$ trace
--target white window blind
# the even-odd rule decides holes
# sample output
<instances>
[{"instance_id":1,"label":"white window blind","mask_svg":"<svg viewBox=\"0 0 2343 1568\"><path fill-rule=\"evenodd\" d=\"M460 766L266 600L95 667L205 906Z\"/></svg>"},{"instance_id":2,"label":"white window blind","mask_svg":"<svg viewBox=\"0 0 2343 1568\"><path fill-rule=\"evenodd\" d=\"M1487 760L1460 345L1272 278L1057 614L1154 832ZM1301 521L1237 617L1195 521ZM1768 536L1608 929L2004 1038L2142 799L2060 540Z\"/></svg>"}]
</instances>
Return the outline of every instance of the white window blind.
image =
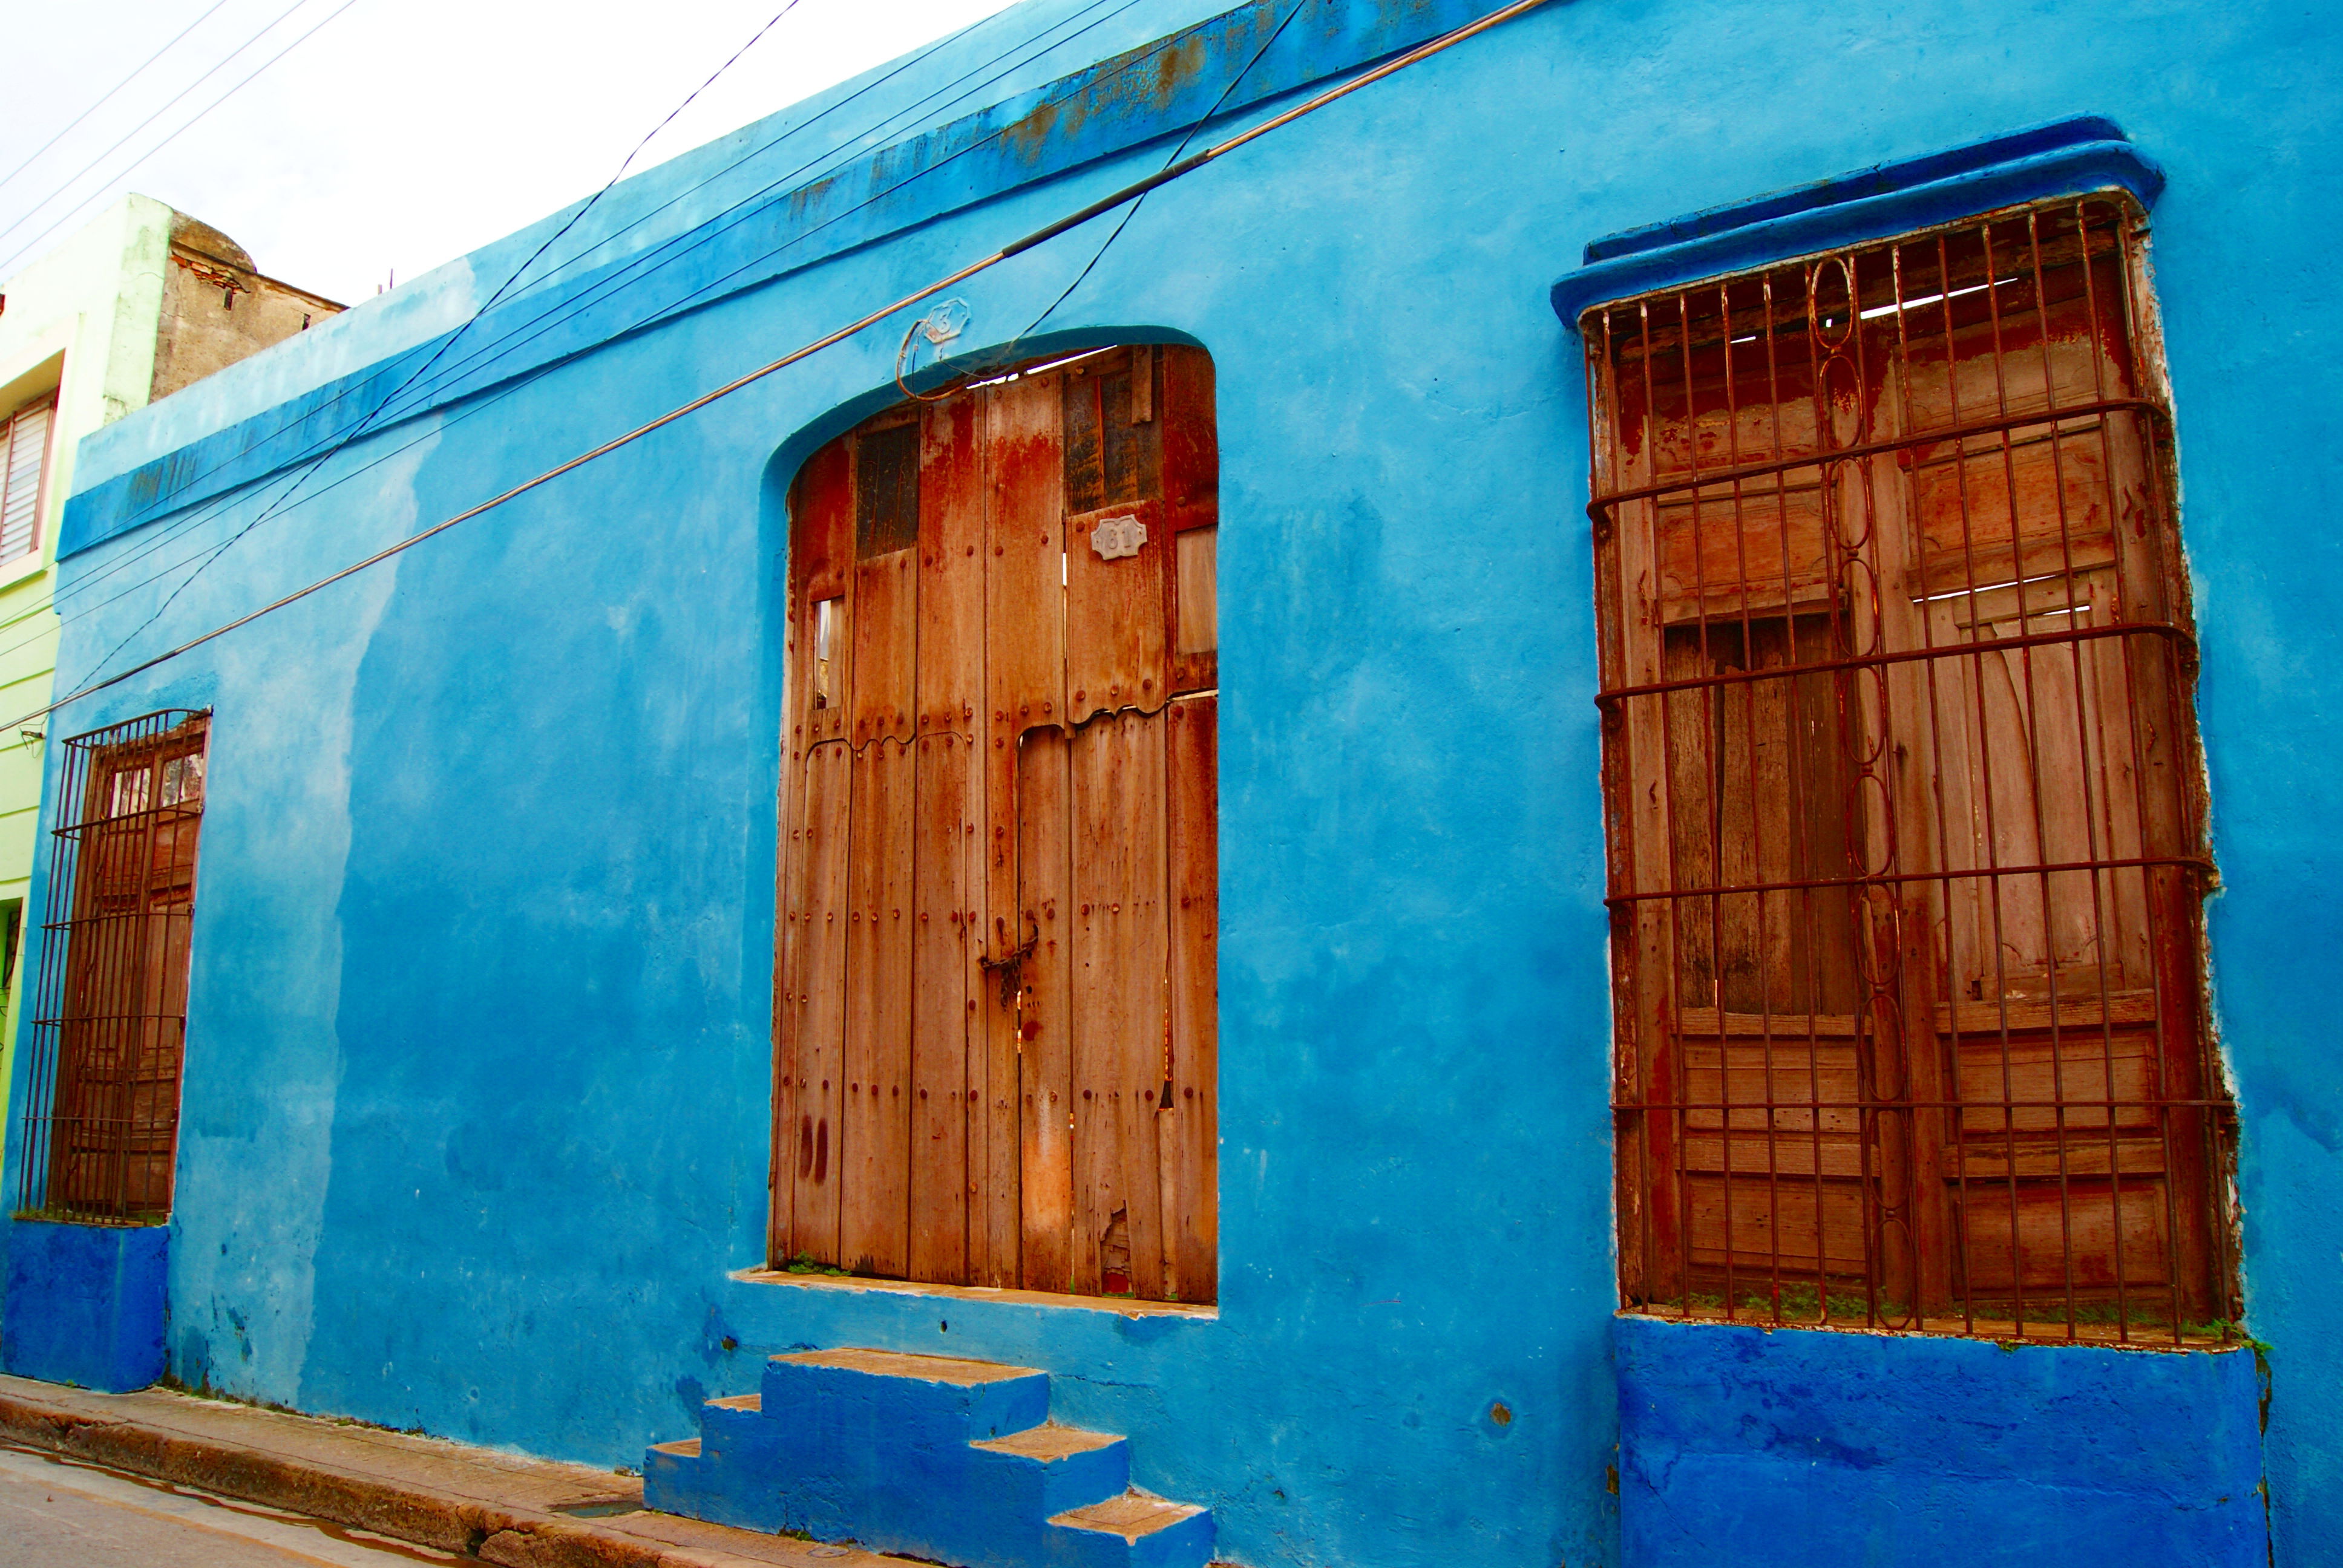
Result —
<instances>
[{"instance_id":1,"label":"white window blind","mask_svg":"<svg viewBox=\"0 0 2343 1568\"><path fill-rule=\"evenodd\" d=\"M45 399L18 410L0 428L0 562L18 558L35 548L37 514L54 404Z\"/></svg>"}]
</instances>

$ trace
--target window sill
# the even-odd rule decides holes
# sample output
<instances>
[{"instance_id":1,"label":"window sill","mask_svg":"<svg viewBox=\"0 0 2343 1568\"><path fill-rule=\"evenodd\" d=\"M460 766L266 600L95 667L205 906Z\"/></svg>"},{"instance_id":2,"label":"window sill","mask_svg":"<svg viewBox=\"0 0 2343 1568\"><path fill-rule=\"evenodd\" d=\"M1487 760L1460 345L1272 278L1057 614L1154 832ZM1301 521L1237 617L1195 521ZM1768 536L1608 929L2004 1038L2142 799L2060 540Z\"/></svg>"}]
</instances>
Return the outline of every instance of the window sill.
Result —
<instances>
[{"instance_id":1,"label":"window sill","mask_svg":"<svg viewBox=\"0 0 2343 1568\"><path fill-rule=\"evenodd\" d=\"M1075 1295L1003 1288L962 1286L849 1276L791 1273L762 1267L732 1271L731 1278L744 1283L849 1292L915 1296L1109 1313L1128 1318L1174 1317L1209 1321L1218 1319L1217 1306Z\"/></svg>"},{"instance_id":2,"label":"window sill","mask_svg":"<svg viewBox=\"0 0 2343 1568\"><path fill-rule=\"evenodd\" d=\"M1655 1307L1624 1307L1614 1312L1616 1319L1690 1326L1879 1336L1968 1340L2009 1344L2023 1342L2167 1352L2222 1352L2247 1348L2252 1342L2235 1331L2193 1326L2176 1335L2168 1326L2134 1325L2127 1332L2113 1323L2078 1322L2070 1329L2065 1321L2029 1320L2021 1326L2013 1321L1949 1315L1896 1322L1838 1316L1825 1322L1805 1318L1770 1321L1752 1308L1727 1318L1719 1308L1694 1307L1688 1311L1664 1304Z\"/></svg>"},{"instance_id":3,"label":"window sill","mask_svg":"<svg viewBox=\"0 0 2343 1568\"><path fill-rule=\"evenodd\" d=\"M5 561L0 561L0 591L4 591L47 571L49 564L40 550L36 548Z\"/></svg>"}]
</instances>

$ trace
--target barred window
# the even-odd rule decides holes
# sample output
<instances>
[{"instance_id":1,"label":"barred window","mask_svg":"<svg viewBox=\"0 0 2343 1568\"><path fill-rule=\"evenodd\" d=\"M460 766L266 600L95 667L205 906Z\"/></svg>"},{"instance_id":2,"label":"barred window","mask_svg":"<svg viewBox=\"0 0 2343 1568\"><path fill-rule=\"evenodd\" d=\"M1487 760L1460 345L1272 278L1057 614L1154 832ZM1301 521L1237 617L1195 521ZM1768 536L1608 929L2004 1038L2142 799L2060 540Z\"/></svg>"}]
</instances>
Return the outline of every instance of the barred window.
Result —
<instances>
[{"instance_id":1,"label":"barred window","mask_svg":"<svg viewBox=\"0 0 2343 1568\"><path fill-rule=\"evenodd\" d=\"M208 715L168 710L66 740L53 840L19 1172L23 1208L36 1215L130 1222L160 1222L169 1213L176 1146L197 843L204 801Z\"/></svg>"},{"instance_id":2,"label":"barred window","mask_svg":"<svg viewBox=\"0 0 2343 1568\"><path fill-rule=\"evenodd\" d=\"M2135 208L2111 196L2052 203L1589 309L1581 320L1589 359L1614 1010L1620 1259L1626 1305L1676 1316L2126 1342L2214 1334L2237 1315L2227 1179L2231 1120L2203 1002L2201 904L2210 879L2193 709L2195 644L2171 496L2169 421Z\"/></svg>"}]
</instances>

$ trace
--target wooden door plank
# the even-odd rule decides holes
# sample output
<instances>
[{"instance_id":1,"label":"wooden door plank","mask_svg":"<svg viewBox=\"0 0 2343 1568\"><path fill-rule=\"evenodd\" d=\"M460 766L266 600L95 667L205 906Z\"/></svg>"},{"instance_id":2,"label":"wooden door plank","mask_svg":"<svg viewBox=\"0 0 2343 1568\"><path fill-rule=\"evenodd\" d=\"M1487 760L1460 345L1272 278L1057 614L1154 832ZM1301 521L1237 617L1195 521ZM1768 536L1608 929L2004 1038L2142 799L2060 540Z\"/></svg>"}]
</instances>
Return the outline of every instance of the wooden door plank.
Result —
<instances>
[{"instance_id":1,"label":"wooden door plank","mask_svg":"<svg viewBox=\"0 0 2343 1568\"><path fill-rule=\"evenodd\" d=\"M984 869L981 933L985 956L997 965L1011 960L1022 941L1018 889L1019 741L1031 729L1058 726L1063 718L1062 467L1056 377L1040 376L984 390L982 416L985 447L985 686L981 832ZM982 1189L970 1214L970 1267L983 1284L1015 1285L1020 1274L1018 1026L1013 980L1005 991L995 979L978 997L983 1027L970 1074L980 1123L970 1130L971 1181Z\"/></svg>"},{"instance_id":2,"label":"wooden door plank","mask_svg":"<svg viewBox=\"0 0 2343 1568\"><path fill-rule=\"evenodd\" d=\"M774 1071L769 1172L768 1262L785 1263L793 1245L799 1114L799 1090L808 1064L799 1039L805 1016L801 993L810 863L805 852L809 749L839 712L820 715L814 710L815 606L826 599L843 601L850 549L851 497L849 451L842 440L825 447L805 463L792 483L789 497L789 551L777 839L775 964L773 990Z\"/></svg>"},{"instance_id":3,"label":"wooden door plank","mask_svg":"<svg viewBox=\"0 0 2343 1568\"><path fill-rule=\"evenodd\" d=\"M805 775L804 853L807 866L800 925L803 951L798 991L794 1193L789 1254L833 1264L839 1261L839 1109L844 1099L843 1057L847 932L850 928L847 878L850 844L851 752L843 741L834 741L809 749Z\"/></svg>"},{"instance_id":4,"label":"wooden door plank","mask_svg":"<svg viewBox=\"0 0 2343 1568\"><path fill-rule=\"evenodd\" d=\"M978 732L977 706L982 699L985 569L980 552L983 543L983 479L978 437L979 397L968 394L928 407L924 415L920 479L919 568L916 709L920 735L952 729L971 739Z\"/></svg>"},{"instance_id":5,"label":"wooden door plank","mask_svg":"<svg viewBox=\"0 0 2343 1568\"><path fill-rule=\"evenodd\" d=\"M1159 710L1170 689L1165 590L1171 548L1160 504L1151 500L1119 504L1065 518L1066 578L1065 617L1067 700L1071 722L1080 723L1094 713L1129 708ZM1146 532L1135 556L1102 557L1096 545L1101 527L1119 537L1134 524Z\"/></svg>"},{"instance_id":6,"label":"wooden door plank","mask_svg":"<svg viewBox=\"0 0 2343 1568\"><path fill-rule=\"evenodd\" d=\"M1022 1248L1021 1283L1026 1289L1061 1292L1070 1289L1074 1208L1071 960L1071 745L1062 731L1047 728L1027 733L1018 764L1018 867L1022 941L1031 945L1019 967L1020 1103Z\"/></svg>"},{"instance_id":7,"label":"wooden door plank","mask_svg":"<svg viewBox=\"0 0 2343 1568\"><path fill-rule=\"evenodd\" d=\"M852 628L853 654L850 675L849 736L859 748L882 737L908 740L912 737L917 620L916 548L904 548L858 562L854 573Z\"/></svg>"},{"instance_id":8,"label":"wooden door plank","mask_svg":"<svg viewBox=\"0 0 2343 1568\"><path fill-rule=\"evenodd\" d=\"M1219 457L1217 444L1215 374L1212 358L1205 350L1183 345L1165 345L1157 353L1161 437L1161 493L1172 532L1216 524Z\"/></svg>"},{"instance_id":9,"label":"wooden door plank","mask_svg":"<svg viewBox=\"0 0 2343 1568\"><path fill-rule=\"evenodd\" d=\"M853 524L850 441L841 437L809 457L792 487L789 570L792 615L789 652L793 661L805 668L803 678L792 678L792 697L803 694L791 710L790 733L807 745L844 737L846 678L852 641L844 621L853 573ZM838 697L823 709L813 706L810 664L814 657L815 607L826 600L835 601L840 618L831 655L835 667L832 686Z\"/></svg>"},{"instance_id":10,"label":"wooden door plank","mask_svg":"<svg viewBox=\"0 0 2343 1568\"><path fill-rule=\"evenodd\" d=\"M1210 356L1200 348L1171 344L1156 350L1157 411L1161 424L1161 495L1166 548L1163 559L1168 646L1172 648L1172 691L1187 692L1217 688L1217 651L1215 584L1218 460L1213 368ZM1183 548L1177 536L1202 529L1199 538ZM1207 602L1191 603L1200 592Z\"/></svg>"},{"instance_id":11,"label":"wooden door plank","mask_svg":"<svg viewBox=\"0 0 2343 1568\"><path fill-rule=\"evenodd\" d=\"M1172 1198L1163 1223L1169 1238L1166 1293L1182 1302L1208 1303L1217 1301L1217 699L1210 696L1176 702L1171 709L1166 740L1169 882L1166 910L1170 931L1172 1103L1159 1115L1160 1133L1174 1151Z\"/></svg>"},{"instance_id":12,"label":"wooden door plank","mask_svg":"<svg viewBox=\"0 0 2343 1568\"><path fill-rule=\"evenodd\" d=\"M828 445L809 458L793 482L789 502L789 580L796 594L811 600L844 594L852 561L851 443L842 438Z\"/></svg>"},{"instance_id":13,"label":"wooden door plank","mask_svg":"<svg viewBox=\"0 0 2343 1568\"><path fill-rule=\"evenodd\" d=\"M1073 743L1074 960L1072 967L1076 1200L1072 1287L1077 1292L1115 1292L1119 1284L1146 1299L1161 1298L1162 1246L1157 1125L1169 1010L1168 934L1163 902L1166 883L1163 715L1126 713L1101 719L1076 731Z\"/></svg>"},{"instance_id":14,"label":"wooden door plank","mask_svg":"<svg viewBox=\"0 0 2343 1568\"><path fill-rule=\"evenodd\" d=\"M910 1276L915 1280L959 1283L967 1281L968 1149L967 1057L975 1000L970 989L970 902L967 895L974 817L970 789L971 743L962 735L947 729L917 741L916 811L913 854L916 914L912 953Z\"/></svg>"},{"instance_id":15,"label":"wooden door plank","mask_svg":"<svg viewBox=\"0 0 2343 1568\"><path fill-rule=\"evenodd\" d=\"M808 864L805 852L806 769L804 748L785 734L778 804L775 960L773 991L774 1066L769 1165L768 1266L779 1266L787 1262L793 1227L798 1081L803 1068L801 1037L803 1015L798 994L803 970ZM799 716L803 685L793 664L785 721Z\"/></svg>"},{"instance_id":16,"label":"wooden door plank","mask_svg":"<svg viewBox=\"0 0 2343 1568\"><path fill-rule=\"evenodd\" d=\"M852 832L855 841L849 878L845 1001L843 1129L840 1247L841 1261L854 1271L900 1278L908 1264L910 1025L913 934L912 887L914 759L910 746L882 739L856 752L852 765Z\"/></svg>"}]
</instances>

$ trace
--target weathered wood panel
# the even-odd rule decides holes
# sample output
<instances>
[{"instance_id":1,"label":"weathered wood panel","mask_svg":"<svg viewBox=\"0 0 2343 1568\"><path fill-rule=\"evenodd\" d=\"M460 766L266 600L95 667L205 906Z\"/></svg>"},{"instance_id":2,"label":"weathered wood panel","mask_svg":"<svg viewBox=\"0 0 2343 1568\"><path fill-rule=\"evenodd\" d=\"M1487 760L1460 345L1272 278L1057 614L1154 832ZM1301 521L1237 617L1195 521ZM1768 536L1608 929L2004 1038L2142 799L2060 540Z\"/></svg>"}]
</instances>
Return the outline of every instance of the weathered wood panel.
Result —
<instances>
[{"instance_id":1,"label":"weathered wood panel","mask_svg":"<svg viewBox=\"0 0 2343 1568\"><path fill-rule=\"evenodd\" d=\"M995 965L1011 962L1023 940L1018 875L1020 742L1031 729L1061 724L1064 712L1062 498L1060 396L1055 377L1045 375L983 390L986 467L984 809L983 940L986 957ZM980 998L982 1049L970 1074L980 1121L970 1129L971 1181L980 1190L970 1216L970 1262L979 1282L1009 1286L1017 1283L1021 1221L1019 1194L1019 1024L1013 979L1009 988L989 983Z\"/></svg>"},{"instance_id":2,"label":"weathered wood panel","mask_svg":"<svg viewBox=\"0 0 2343 1568\"><path fill-rule=\"evenodd\" d=\"M1073 996L1076 1226L1072 1274L1074 1290L1160 1298L1163 1282L1157 1121L1168 1029L1168 933L1163 905L1166 884L1163 717L1132 712L1101 718L1076 731L1072 744L1074 916Z\"/></svg>"},{"instance_id":3,"label":"weathered wood panel","mask_svg":"<svg viewBox=\"0 0 2343 1568\"><path fill-rule=\"evenodd\" d=\"M1023 960L1018 969L1021 1145L1022 1285L1028 1289L1061 1292L1070 1288L1075 1207L1073 1053L1075 1040L1071 986L1074 920L1071 748L1065 734L1053 729L1036 729L1024 736L1018 777L1018 864Z\"/></svg>"},{"instance_id":4,"label":"weathered wood panel","mask_svg":"<svg viewBox=\"0 0 2343 1568\"><path fill-rule=\"evenodd\" d=\"M794 484L791 502L790 570L792 618L789 653L801 666L804 685L791 689L799 704L792 709L792 731L806 746L844 736L846 678L852 640L845 624L853 575L853 514L851 446L840 441L825 447L809 459ZM818 606L834 600L830 677L835 699L825 705L816 702L812 678Z\"/></svg>"},{"instance_id":5,"label":"weathered wood panel","mask_svg":"<svg viewBox=\"0 0 2343 1568\"><path fill-rule=\"evenodd\" d=\"M972 745L965 736L948 729L922 736L917 743L913 871L917 916L912 936L909 1272L912 1279L958 1283L966 1277L969 1195L968 1140L968 1062L976 1004L969 867L974 856L975 804L970 789Z\"/></svg>"},{"instance_id":6,"label":"weathered wood panel","mask_svg":"<svg viewBox=\"0 0 2343 1568\"><path fill-rule=\"evenodd\" d=\"M1165 603L1167 541L1161 506L1151 501L1120 504L1065 518L1066 581L1065 595L1066 697L1071 722L1081 723L1095 713L1128 708L1159 709L1170 690ZM1102 558L1094 545L1101 527L1119 531L1134 522L1147 533L1135 556Z\"/></svg>"},{"instance_id":7,"label":"weathered wood panel","mask_svg":"<svg viewBox=\"0 0 2343 1568\"><path fill-rule=\"evenodd\" d=\"M917 635L915 551L907 548L857 562L854 573L852 627L853 648L849 688L849 737L858 748L881 738L911 739L916 673L915 656Z\"/></svg>"},{"instance_id":8,"label":"weathered wood panel","mask_svg":"<svg viewBox=\"0 0 2343 1568\"><path fill-rule=\"evenodd\" d=\"M1213 371L1210 357L1197 348L1174 345L1157 349L1158 410L1161 424L1161 498L1165 537L1166 610L1172 691L1181 693L1217 689L1217 503L1218 463Z\"/></svg>"},{"instance_id":9,"label":"weathered wood panel","mask_svg":"<svg viewBox=\"0 0 2343 1568\"><path fill-rule=\"evenodd\" d=\"M1173 1173L1164 1223L1169 1236L1166 1291L1181 1301L1209 1303L1217 1300L1218 1253L1217 1236L1218 950L1217 932L1217 699L1205 697L1175 702L1170 710L1165 748L1167 767L1171 1030L1171 1104L1159 1116L1161 1137Z\"/></svg>"},{"instance_id":10,"label":"weathered wood panel","mask_svg":"<svg viewBox=\"0 0 2343 1568\"><path fill-rule=\"evenodd\" d=\"M851 753L845 742L832 741L809 749L805 772L804 893L800 906L803 950L798 997L797 1115L793 1221L789 1252L831 1263L839 1261L840 1109L844 1100L844 1054L851 780Z\"/></svg>"},{"instance_id":11,"label":"weathered wood panel","mask_svg":"<svg viewBox=\"0 0 2343 1568\"><path fill-rule=\"evenodd\" d=\"M920 492L917 687L918 729L922 736L951 729L972 739L982 731L976 709L983 699L985 584L982 451L978 437L979 398L964 395L927 408L923 426Z\"/></svg>"},{"instance_id":12,"label":"weathered wood panel","mask_svg":"<svg viewBox=\"0 0 2343 1568\"><path fill-rule=\"evenodd\" d=\"M916 768L912 749L901 742L880 739L856 752L851 767L853 849L850 859L847 932L843 1127L840 1246L841 1261L857 1271L899 1277L908 1269L910 1090L913 963L913 823Z\"/></svg>"}]
</instances>

